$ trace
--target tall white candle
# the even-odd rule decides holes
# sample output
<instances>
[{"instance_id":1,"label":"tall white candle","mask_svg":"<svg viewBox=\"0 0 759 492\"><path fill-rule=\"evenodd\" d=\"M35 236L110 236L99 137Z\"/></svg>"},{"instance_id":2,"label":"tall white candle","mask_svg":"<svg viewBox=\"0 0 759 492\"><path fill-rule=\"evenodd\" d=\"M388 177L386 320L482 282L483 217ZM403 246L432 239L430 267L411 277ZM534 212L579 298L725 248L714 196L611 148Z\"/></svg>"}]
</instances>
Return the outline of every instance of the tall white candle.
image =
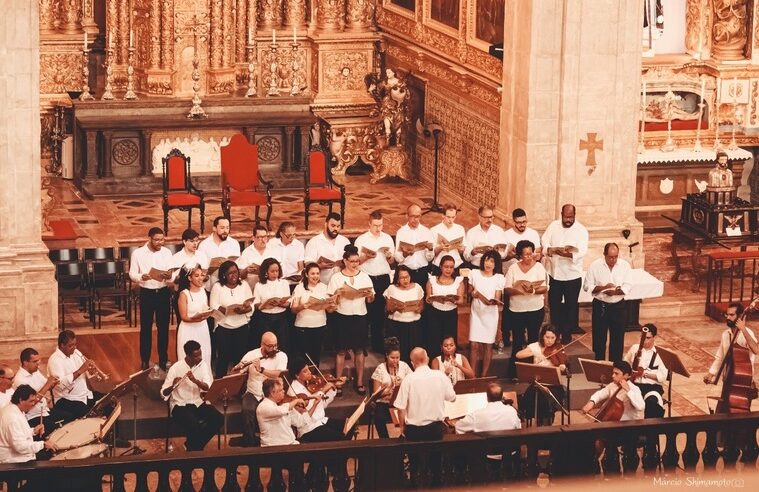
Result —
<instances>
[{"instance_id":1,"label":"tall white candle","mask_svg":"<svg viewBox=\"0 0 759 492\"><path fill-rule=\"evenodd\" d=\"M253 35L252 30L249 30L248 33L248 44L251 45L253 44Z\"/></svg>"},{"instance_id":2,"label":"tall white candle","mask_svg":"<svg viewBox=\"0 0 759 492\"><path fill-rule=\"evenodd\" d=\"M699 102L703 102L704 97L705 93L705 78L703 77L701 77L701 82L700 99L701 101Z\"/></svg>"},{"instance_id":3,"label":"tall white candle","mask_svg":"<svg viewBox=\"0 0 759 492\"><path fill-rule=\"evenodd\" d=\"M276 32L273 28L272 33L272 44L275 45L276 45Z\"/></svg>"},{"instance_id":4,"label":"tall white candle","mask_svg":"<svg viewBox=\"0 0 759 492\"><path fill-rule=\"evenodd\" d=\"M297 28L294 24L293 26L293 43L296 44L297 42Z\"/></svg>"},{"instance_id":5,"label":"tall white candle","mask_svg":"<svg viewBox=\"0 0 759 492\"><path fill-rule=\"evenodd\" d=\"M86 31L84 34L83 48L86 52L87 49L88 41L88 34Z\"/></svg>"},{"instance_id":6,"label":"tall white candle","mask_svg":"<svg viewBox=\"0 0 759 492\"><path fill-rule=\"evenodd\" d=\"M129 47L132 48L133 46L133 30L130 30L129 39Z\"/></svg>"}]
</instances>

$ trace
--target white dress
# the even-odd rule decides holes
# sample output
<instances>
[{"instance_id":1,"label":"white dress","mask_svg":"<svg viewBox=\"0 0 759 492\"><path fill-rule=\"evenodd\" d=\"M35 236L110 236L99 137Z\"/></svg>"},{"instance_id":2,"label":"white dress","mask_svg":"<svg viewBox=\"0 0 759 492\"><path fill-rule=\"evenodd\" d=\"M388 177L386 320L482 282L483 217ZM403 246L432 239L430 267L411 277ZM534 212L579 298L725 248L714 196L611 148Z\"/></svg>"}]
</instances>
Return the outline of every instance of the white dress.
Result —
<instances>
[{"instance_id":1,"label":"white dress","mask_svg":"<svg viewBox=\"0 0 759 492\"><path fill-rule=\"evenodd\" d=\"M195 340L200 344L202 353L203 360L210 360L212 355L211 348L211 341L207 321L187 322L182 319L177 330L177 361L185 359L185 353L183 347L186 342L190 340ZM187 288L179 294L187 297L187 316L191 317L200 312L208 310L208 301L206 292L202 288L200 292L190 292Z\"/></svg>"},{"instance_id":2,"label":"white dress","mask_svg":"<svg viewBox=\"0 0 759 492\"><path fill-rule=\"evenodd\" d=\"M499 325L499 316L498 305L487 305L478 299L473 299L471 306L469 341L490 344L495 342L496 333ZM481 270L473 269L470 274L470 282L473 288L489 299L495 298L496 292L504 289L504 278L502 274L494 274L489 277L483 276Z\"/></svg>"}]
</instances>

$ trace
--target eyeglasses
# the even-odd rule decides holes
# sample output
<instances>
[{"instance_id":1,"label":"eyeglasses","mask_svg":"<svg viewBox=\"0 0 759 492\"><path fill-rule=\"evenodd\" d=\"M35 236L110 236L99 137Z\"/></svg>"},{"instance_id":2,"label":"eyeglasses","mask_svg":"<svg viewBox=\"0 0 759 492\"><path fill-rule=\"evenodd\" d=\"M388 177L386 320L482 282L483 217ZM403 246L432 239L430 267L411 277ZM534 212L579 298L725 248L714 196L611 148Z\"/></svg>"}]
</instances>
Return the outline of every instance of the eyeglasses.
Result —
<instances>
[{"instance_id":1,"label":"eyeglasses","mask_svg":"<svg viewBox=\"0 0 759 492\"><path fill-rule=\"evenodd\" d=\"M494 216L492 215L487 216L481 215L480 216L481 218L486 219L493 219Z\"/></svg>"}]
</instances>

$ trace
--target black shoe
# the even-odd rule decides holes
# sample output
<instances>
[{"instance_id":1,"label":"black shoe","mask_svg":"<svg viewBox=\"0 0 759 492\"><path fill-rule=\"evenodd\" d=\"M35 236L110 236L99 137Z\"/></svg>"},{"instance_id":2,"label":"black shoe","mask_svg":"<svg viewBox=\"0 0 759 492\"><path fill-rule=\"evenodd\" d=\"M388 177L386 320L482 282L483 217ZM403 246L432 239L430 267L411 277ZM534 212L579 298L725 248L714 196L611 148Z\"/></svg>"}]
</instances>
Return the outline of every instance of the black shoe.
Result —
<instances>
[{"instance_id":1,"label":"black shoe","mask_svg":"<svg viewBox=\"0 0 759 492\"><path fill-rule=\"evenodd\" d=\"M149 366L149 362L145 361L142 361L141 364L141 370L144 370L148 368Z\"/></svg>"}]
</instances>

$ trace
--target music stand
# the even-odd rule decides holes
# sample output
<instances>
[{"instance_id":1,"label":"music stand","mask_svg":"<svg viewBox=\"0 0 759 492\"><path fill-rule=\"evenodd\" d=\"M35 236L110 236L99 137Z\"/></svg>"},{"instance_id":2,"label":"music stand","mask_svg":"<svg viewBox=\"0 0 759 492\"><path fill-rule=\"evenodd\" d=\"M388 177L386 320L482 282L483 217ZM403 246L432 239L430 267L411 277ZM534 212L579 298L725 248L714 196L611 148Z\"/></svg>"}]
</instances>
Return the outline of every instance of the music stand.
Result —
<instances>
[{"instance_id":1,"label":"music stand","mask_svg":"<svg viewBox=\"0 0 759 492\"><path fill-rule=\"evenodd\" d=\"M214 380L203 398L204 401L215 406L216 402L220 401L223 407L225 446L227 446L228 434L228 417L227 412L230 395L236 395L240 393L245 380L247 380L247 374L243 372L227 376ZM219 439L218 446L218 450L222 447Z\"/></svg>"},{"instance_id":2,"label":"music stand","mask_svg":"<svg viewBox=\"0 0 759 492\"><path fill-rule=\"evenodd\" d=\"M138 413L137 409L138 389L142 387L146 381L152 369L149 368L144 370L131 374L126 380L116 385L112 390L97 401L88 414L88 416L97 415L107 403L115 400L119 400L131 390L133 399L133 442L131 447L123 452L121 456L129 454L137 455L146 452L137 445L137 427Z\"/></svg>"},{"instance_id":3,"label":"music stand","mask_svg":"<svg viewBox=\"0 0 759 492\"><path fill-rule=\"evenodd\" d=\"M553 395L542 386L545 385L561 385L560 372L558 367L550 366L542 366L520 362L516 362L517 379L521 381L531 381L531 386L535 387L534 417L536 427L538 422L538 392L546 393ZM552 398L558 405L562 412L566 412L563 406L554 398Z\"/></svg>"},{"instance_id":4,"label":"music stand","mask_svg":"<svg viewBox=\"0 0 759 492\"><path fill-rule=\"evenodd\" d=\"M612 382L613 363L609 361L598 361L590 359L579 358L578 360L585 375L588 381L597 383L602 387Z\"/></svg>"},{"instance_id":5,"label":"music stand","mask_svg":"<svg viewBox=\"0 0 759 492\"><path fill-rule=\"evenodd\" d=\"M671 417L672 403L672 392L673 374L678 374L687 378L690 378L690 372L685 368L677 354L667 349L660 347L656 347L656 352L662 360L662 362L668 370L668 391L667 395L668 417Z\"/></svg>"},{"instance_id":6,"label":"music stand","mask_svg":"<svg viewBox=\"0 0 759 492\"><path fill-rule=\"evenodd\" d=\"M365 397L357 407L353 413L345 422L343 430L343 434L347 436L350 430L355 427L365 410L367 405L374 403L379 399L384 391L384 387L380 387L377 391Z\"/></svg>"},{"instance_id":7,"label":"music stand","mask_svg":"<svg viewBox=\"0 0 759 492\"><path fill-rule=\"evenodd\" d=\"M457 395L461 394L486 392L489 384L496 381L497 377L495 376L489 376L485 377L475 378L460 380L454 386L454 391Z\"/></svg>"}]
</instances>

